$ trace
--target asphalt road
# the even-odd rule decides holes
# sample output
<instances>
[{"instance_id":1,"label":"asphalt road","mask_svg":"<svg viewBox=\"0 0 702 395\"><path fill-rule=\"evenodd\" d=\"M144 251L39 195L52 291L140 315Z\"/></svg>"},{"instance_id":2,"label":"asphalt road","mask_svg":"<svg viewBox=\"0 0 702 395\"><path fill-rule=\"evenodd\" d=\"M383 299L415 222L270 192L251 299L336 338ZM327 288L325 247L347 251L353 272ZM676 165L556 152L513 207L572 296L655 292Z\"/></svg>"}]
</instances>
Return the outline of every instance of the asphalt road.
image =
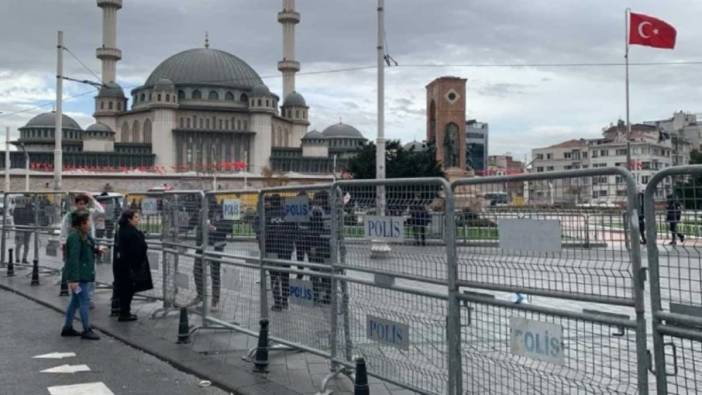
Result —
<instances>
[{"instance_id":1,"label":"asphalt road","mask_svg":"<svg viewBox=\"0 0 702 395\"><path fill-rule=\"evenodd\" d=\"M223 395L227 393L212 386L202 387L200 379L177 370L168 364L100 333L101 341L89 341L78 338L63 338L59 336L63 320L62 314L7 291L0 291L0 395L35 395L40 394L63 395L101 395L192 394ZM90 371L73 373L41 373L46 369L58 367L65 365L87 365ZM32 357L56 352L61 353L76 353L75 357L60 359L38 359ZM80 323L76 322L75 328L80 329ZM65 386L78 385L68 390Z\"/></svg>"}]
</instances>

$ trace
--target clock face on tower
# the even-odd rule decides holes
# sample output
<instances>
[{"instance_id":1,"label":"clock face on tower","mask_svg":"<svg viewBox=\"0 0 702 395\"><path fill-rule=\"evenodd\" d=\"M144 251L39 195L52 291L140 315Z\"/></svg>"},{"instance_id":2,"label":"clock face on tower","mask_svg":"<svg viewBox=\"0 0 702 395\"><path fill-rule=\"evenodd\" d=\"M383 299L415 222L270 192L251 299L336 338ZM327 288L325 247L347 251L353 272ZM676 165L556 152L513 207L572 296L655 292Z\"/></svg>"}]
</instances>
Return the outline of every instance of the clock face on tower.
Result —
<instances>
[{"instance_id":1,"label":"clock face on tower","mask_svg":"<svg viewBox=\"0 0 702 395\"><path fill-rule=\"evenodd\" d=\"M460 96L455 90L451 89L446 93L445 97L447 101L451 104L453 104L457 101L459 100Z\"/></svg>"}]
</instances>

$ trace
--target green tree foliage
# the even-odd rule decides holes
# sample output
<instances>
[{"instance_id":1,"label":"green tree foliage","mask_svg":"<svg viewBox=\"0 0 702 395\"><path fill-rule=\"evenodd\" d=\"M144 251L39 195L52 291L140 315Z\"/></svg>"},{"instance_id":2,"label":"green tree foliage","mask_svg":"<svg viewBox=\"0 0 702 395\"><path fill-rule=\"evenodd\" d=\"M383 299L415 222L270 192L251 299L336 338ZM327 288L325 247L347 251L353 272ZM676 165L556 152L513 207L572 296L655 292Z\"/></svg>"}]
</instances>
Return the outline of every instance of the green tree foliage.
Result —
<instances>
[{"instance_id":1,"label":"green tree foliage","mask_svg":"<svg viewBox=\"0 0 702 395\"><path fill-rule=\"evenodd\" d=\"M679 199L685 209L689 209L698 210L702 209L702 176L691 176L684 180L677 180L674 185L675 185L674 192L677 199ZM692 150L690 154L690 164L702 164L702 152L698 150Z\"/></svg>"},{"instance_id":2,"label":"green tree foliage","mask_svg":"<svg viewBox=\"0 0 702 395\"><path fill-rule=\"evenodd\" d=\"M412 148L408 150L402 147L398 140L391 140L386 143L386 178L440 177L445 177L440 165L436 160L435 147L433 144L428 144L427 150L416 150ZM356 156L349 161L348 170L355 179L374 179L376 171L376 145L372 142L367 142L362 148Z\"/></svg>"}]
</instances>

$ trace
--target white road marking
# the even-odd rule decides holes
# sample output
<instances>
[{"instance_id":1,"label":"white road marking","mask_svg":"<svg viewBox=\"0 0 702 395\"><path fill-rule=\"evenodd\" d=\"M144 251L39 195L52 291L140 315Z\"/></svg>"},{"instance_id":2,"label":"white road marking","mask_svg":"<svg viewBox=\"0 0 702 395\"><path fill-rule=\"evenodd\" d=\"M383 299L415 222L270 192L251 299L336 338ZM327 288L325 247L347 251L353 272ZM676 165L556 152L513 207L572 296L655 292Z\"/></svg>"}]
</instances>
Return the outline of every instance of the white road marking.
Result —
<instances>
[{"instance_id":1,"label":"white road marking","mask_svg":"<svg viewBox=\"0 0 702 395\"><path fill-rule=\"evenodd\" d=\"M78 372L86 372L91 370L87 365L71 365L65 364L67 365L63 365L47 369L40 371L42 373L70 373L72 374Z\"/></svg>"},{"instance_id":2,"label":"white road marking","mask_svg":"<svg viewBox=\"0 0 702 395\"><path fill-rule=\"evenodd\" d=\"M49 394L52 395L115 395L103 382L97 382L95 383L90 383L71 385L48 387Z\"/></svg>"},{"instance_id":3,"label":"white road marking","mask_svg":"<svg viewBox=\"0 0 702 395\"><path fill-rule=\"evenodd\" d=\"M75 357L76 355L75 353L71 352L62 353L58 352L53 353L38 355L31 358L38 359L59 359Z\"/></svg>"}]
</instances>

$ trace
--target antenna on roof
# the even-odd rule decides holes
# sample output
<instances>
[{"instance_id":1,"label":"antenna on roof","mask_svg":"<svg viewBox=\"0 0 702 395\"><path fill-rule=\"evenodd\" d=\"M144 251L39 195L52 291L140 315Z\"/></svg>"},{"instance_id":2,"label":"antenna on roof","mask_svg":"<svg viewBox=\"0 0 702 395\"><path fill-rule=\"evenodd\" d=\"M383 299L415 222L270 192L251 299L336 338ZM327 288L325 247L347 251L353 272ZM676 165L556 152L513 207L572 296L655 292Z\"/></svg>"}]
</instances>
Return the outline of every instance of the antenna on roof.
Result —
<instances>
[{"instance_id":1,"label":"antenna on roof","mask_svg":"<svg viewBox=\"0 0 702 395\"><path fill-rule=\"evenodd\" d=\"M209 36L207 30L205 33L205 48L209 48L210 47L209 42Z\"/></svg>"}]
</instances>

